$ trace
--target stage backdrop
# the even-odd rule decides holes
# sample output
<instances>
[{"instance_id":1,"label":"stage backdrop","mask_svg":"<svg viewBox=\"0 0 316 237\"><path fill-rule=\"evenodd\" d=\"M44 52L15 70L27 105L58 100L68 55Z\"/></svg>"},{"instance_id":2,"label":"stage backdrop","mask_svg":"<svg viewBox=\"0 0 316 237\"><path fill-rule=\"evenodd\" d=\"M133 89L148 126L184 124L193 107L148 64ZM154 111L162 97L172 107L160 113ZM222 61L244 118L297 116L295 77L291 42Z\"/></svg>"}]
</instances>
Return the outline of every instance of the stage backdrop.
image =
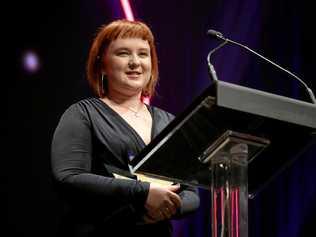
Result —
<instances>
[{"instance_id":1,"label":"stage backdrop","mask_svg":"<svg viewBox=\"0 0 316 237\"><path fill-rule=\"evenodd\" d=\"M59 1L45 2L29 1L7 6L2 10L12 13L5 23L9 26L5 36L12 43L13 62L9 67L11 74L2 79L9 82L7 89L7 117L2 118L3 129L7 134L5 147L8 152L4 158L2 175L6 183L4 191L7 198L9 236L39 236L54 237L59 223L59 201L52 187L50 168L50 144L53 132L62 113L69 105L83 98L91 96L85 78L85 62L90 44L97 27L113 19L124 17L119 1L102 0L82 1ZM207 73L206 55L218 43L207 37L205 32L209 29L215 29L232 39L245 44L300 76L316 92L316 84L314 71L316 67L315 46L312 35L314 28L313 9L308 1L280 0L180 1L154 1L136 0L130 2L136 18L147 22L152 28L156 37L160 70L160 78L157 95L151 103L177 115L198 95L211 83ZM250 201L250 236L263 237L304 237L311 230L316 218L316 187L314 183L316 179L316 150L315 146L308 149L290 166ZM237 47L228 46L215 53L213 60L220 80L226 81L299 99L308 100L306 92L298 82ZM201 205L197 212L181 221L174 221L175 237L199 237L210 236L210 192L200 189ZM32 64L31 71L25 69L23 58L29 51L40 58Z\"/></svg>"}]
</instances>

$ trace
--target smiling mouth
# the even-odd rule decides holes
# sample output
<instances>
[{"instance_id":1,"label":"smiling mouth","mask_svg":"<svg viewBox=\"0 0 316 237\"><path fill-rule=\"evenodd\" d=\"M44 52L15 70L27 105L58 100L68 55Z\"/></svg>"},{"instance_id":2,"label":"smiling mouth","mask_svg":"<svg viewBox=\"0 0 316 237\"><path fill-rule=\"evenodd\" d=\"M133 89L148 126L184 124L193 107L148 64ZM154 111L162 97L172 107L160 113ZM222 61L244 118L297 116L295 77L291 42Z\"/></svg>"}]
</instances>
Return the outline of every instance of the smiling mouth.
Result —
<instances>
[{"instance_id":1,"label":"smiling mouth","mask_svg":"<svg viewBox=\"0 0 316 237\"><path fill-rule=\"evenodd\" d=\"M138 79L141 74L140 72L126 72L127 77L131 79Z\"/></svg>"},{"instance_id":2,"label":"smiling mouth","mask_svg":"<svg viewBox=\"0 0 316 237\"><path fill-rule=\"evenodd\" d=\"M134 71L130 71L125 73L128 75L132 75L133 77L133 75L137 76L141 74L140 72Z\"/></svg>"}]
</instances>

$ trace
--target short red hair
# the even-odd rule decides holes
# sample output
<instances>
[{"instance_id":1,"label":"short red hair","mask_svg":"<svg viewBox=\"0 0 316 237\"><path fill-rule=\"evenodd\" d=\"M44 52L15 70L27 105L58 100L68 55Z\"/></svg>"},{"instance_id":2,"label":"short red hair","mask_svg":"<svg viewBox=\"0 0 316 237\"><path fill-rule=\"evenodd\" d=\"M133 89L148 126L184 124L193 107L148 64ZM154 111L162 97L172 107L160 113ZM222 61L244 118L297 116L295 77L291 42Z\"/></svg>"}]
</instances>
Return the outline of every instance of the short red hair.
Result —
<instances>
[{"instance_id":1,"label":"short red hair","mask_svg":"<svg viewBox=\"0 0 316 237\"><path fill-rule=\"evenodd\" d=\"M158 77L158 61L156 49L153 35L149 27L145 23L138 21L130 21L122 19L123 20L116 20L106 25L101 26L94 40L90 49L88 58L86 72L87 70L87 79L91 87L94 94L100 97L104 97L107 93L107 87L103 88L101 77L102 77L103 59L105 51L111 42L117 39L124 38L139 38L148 41L150 48L152 68L152 75L148 83L144 89L143 88L142 97L152 97L155 93L155 88L157 83Z\"/></svg>"}]
</instances>

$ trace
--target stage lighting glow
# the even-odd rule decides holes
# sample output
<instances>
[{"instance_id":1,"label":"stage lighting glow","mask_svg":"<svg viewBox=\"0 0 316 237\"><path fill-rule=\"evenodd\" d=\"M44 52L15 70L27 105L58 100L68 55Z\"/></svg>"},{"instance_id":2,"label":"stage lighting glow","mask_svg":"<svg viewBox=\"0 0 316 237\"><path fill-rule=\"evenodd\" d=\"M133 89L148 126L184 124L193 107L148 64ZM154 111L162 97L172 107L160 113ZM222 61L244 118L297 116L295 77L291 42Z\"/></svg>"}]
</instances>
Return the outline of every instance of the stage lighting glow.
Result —
<instances>
[{"instance_id":1,"label":"stage lighting glow","mask_svg":"<svg viewBox=\"0 0 316 237\"><path fill-rule=\"evenodd\" d=\"M132 11L131 8L129 1L130 0L120 0L121 4L122 7L125 15L125 17L127 20L134 21L134 16Z\"/></svg>"},{"instance_id":2,"label":"stage lighting glow","mask_svg":"<svg viewBox=\"0 0 316 237\"><path fill-rule=\"evenodd\" d=\"M150 105L150 97L142 97L142 102L146 104Z\"/></svg>"},{"instance_id":3,"label":"stage lighting glow","mask_svg":"<svg viewBox=\"0 0 316 237\"><path fill-rule=\"evenodd\" d=\"M35 52L31 51L27 51L23 56L22 62L23 60L23 66L26 71L32 73L34 73L38 71L40 66L39 58L37 54Z\"/></svg>"}]
</instances>

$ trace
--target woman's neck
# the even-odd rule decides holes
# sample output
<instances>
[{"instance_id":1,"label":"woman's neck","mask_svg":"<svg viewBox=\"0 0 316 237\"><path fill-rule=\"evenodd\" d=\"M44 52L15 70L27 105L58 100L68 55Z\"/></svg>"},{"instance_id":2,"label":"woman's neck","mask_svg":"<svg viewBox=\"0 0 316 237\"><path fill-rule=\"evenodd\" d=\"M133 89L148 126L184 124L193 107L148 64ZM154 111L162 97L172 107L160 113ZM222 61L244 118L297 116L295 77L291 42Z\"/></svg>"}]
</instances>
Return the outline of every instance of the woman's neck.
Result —
<instances>
[{"instance_id":1,"label":"woman's neck","mask_svg":"<svg viewBox=\"0 0 316 237\"><path fill-rule=\"evenodd\" d=\"M127 95L119 93L111 92L112 93L108 93L108 95L104 98L111 102L115 103L115 104L131 108L136 110L140 108L143 104L141 100L141 93L140 93L133 95Z\"/></svg>"}]
</instances>

